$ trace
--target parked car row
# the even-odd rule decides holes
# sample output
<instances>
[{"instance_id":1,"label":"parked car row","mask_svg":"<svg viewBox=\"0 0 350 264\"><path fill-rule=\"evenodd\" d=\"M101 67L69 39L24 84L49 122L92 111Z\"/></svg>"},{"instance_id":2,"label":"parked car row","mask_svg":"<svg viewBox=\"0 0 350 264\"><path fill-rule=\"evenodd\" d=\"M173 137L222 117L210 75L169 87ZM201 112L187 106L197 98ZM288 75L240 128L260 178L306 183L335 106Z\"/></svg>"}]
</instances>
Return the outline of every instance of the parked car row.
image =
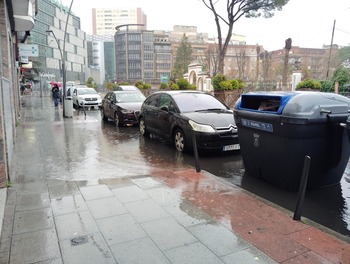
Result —
<instances>
[{"instance_id":1,"label":"parked car row","mask_svg":"<svg viewBox=\"0 0 350 264\"><path fill-rule=\"evenodd\" d=\"M103 120L113 120L118 126L132 126L139 125L139 131L142 136L147 136L153 134L170 141L179 152L187 152L193 150L193 140L195 137L198 149L203 150L228 151L239 150L237 127L234 120L233 111L220 101L210 94L198 91L187 91L183 90L175 91L157 91L146 98L136 87L124 86L109 92L105 96L102 101L101 112Z\"/></svg>"}]
</instances>

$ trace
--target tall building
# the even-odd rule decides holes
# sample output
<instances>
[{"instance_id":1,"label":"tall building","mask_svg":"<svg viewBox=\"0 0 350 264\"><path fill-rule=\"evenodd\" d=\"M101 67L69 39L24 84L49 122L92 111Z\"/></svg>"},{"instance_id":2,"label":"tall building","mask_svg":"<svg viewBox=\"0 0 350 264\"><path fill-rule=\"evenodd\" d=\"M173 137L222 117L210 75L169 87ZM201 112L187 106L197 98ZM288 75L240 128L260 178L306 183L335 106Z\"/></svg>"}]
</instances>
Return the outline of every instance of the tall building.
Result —
<instances>
[{"instance_id":1,"label":"tall building","mask_svg":"<svg viewBox=\"0 0 350 264\"><path fill-rule=\"evenodd\" d=\"M46 0L38 0L38 13L36 17L36 23L27 40L27 44L34 44L38 45L38 57L32 57L32 70L34 73L34 78L40 78L42 77L58 81L62 80L62 58L65 62L66 72L66 81L76 81L85 82L85 65L87 65L87 49L85 33L81 29L80 18L72 14L68 15L69 9L56 1ZM63 36L66 30L66 37Z\"/></svg>"},{"instance_id":2,"label":"tall building","mask_svg":"<svg viewBox=\"0 0 350 264\"><path fill-rule=\"evenodd\" d=\"M93 78L98 85L103 85L104 81L114 82L116 74L115 73L115 62L114 41L114 37L110 35L106 35L102 36L98 35L87 35L88 64L89 68L99 69L99 74L98 79Z\"/></svg>"},{"instance_id":3,"label":"tall building","mask_svg":"<svg viewBox=\"0 0 350 264\"><path fill-rule=\"evenodd\" d=\"M166 33L143 30L139 31L135 30L129 31L128 29L125 31L119 31L115 34L116 82L125 81L130 83L134 83L138 80L142 80L147 83L156 84L160 84L162 78L165 79L169 79L172 61L171 44L169 40L169 35Z\"/></svg>"},{"instance_id":4,"label":"tall building","mask_svg":"<svg viewBox=\"0 0 350 264\"><path fill-rule=\"evenodd\" d=\"M141 8L118 9L104 8L92 8L92 13L93 35L114 35L116 31L115 27L117 26L129 24L143 24L144 26L129 27L131 29L135 29L139 30L143 28L147 28L147 17L144 13Z\"/></svg>"}]
</instances>

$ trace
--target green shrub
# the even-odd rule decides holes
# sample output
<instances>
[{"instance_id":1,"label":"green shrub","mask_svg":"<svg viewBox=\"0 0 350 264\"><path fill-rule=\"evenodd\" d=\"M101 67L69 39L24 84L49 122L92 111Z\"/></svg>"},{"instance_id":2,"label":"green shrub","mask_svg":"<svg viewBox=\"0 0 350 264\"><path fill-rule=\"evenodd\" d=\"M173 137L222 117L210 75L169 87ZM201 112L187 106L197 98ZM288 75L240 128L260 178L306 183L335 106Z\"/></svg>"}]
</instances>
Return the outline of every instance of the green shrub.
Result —
<instances>
[{"instance_id":1,"label":"green shrub","mask_svg":"<svg viewBox=\"0 0 350 264\"><path fill-rule=\"evenodd\" d=\"M335 89L333 89L332 81L326 80L322 81L320 81L321 85L321 91L324 92L331 92Z\"/></svg>"},{"instance_id":2,"label":"green shrub","mask_svg":"<svg viewBox=\"0 0 350 264\"><path fill-rule=\"evenodd\" d=\"M308 88L313 89L321 89L321 85L320 81L315 80L311 79L307 79L303 81L302 81L297 84L296 89Z\"/></svg>"},{"instance_id":3,"label":"green shrub","mask_svg":"<svg viewBox=\"0 0 350 264\"><path fill-rule=\"evenodd\" d=\"M152 85L148 83L144 83L143 85L143 89L151 89Z\"/></svg>"},{"instance_id":4,"label":"green shrub","mask_svg":"<svg viewBox=\"0 0 350 264\"><path fill-rule=\"evenodd\" d=\"M190 84L186 79L182 78L180 78L176 83L178 86L180 90L186 90L190 88Z\"/></svg>"},{"instance_id":5,"label":"green shrub","mask_svg":"<svg viewBox=\"0 0 350 264\"><path fill-rule=\"evenodd\" d=\"M140 89L143 89L144 83L142 80L139 80L135 82L134 85L135 86Z\"/></svg>"},{"instance_id":6,"label":"green shrub","mask_svg":"<svg viewBox=\"0 0 350 264\"><path fill-rule=\"evenodd\" d=\"M165 89L169 87L170 86L166 83L163 82L161 83L159 88L161 89Z\"/></svg>"},{"instance_id":7,"label":"green shrub","mask_svg":"<svg viewBox=\"0 0 350 264\"><path fill-rule=\"evenodd\" d=\"M129 83L125 81L120 81L122 82L118 82L118 85L131 85Z\"/></svg>"},{"instance_id":8,"label":"green shrub","mask_svg":"<svg viewBox=\"0 0 350 264\"><path fill-rule=\"evenodd\" d=\"M214 91L215 90L224 90L241 89L245 87L245 83L240 79L235 79L227 80L226 76L222 74L218 74L212 78L212 83Z\"/></svg>"},{"instance_id":9,"label":"green shrub","mask_svg":"<svg viewBox=\"0 0 350 264\"><path fill-rule=\"evenodd\" d=\"M238 83L238 89L243 89L245 86L245 84L243 80L241 79L237 79Z\"/></svg>"},{"instance_id":10,"label":"green shrub","mask_svg":"<svg viewBox=\"0 0 350 264\"><path fill-rule=\"evenodd\" d=\"M220 90L232 90L232 85L231 81L229 81L225 80L225 81L220 82L219 86L220 88Z\"/></svg>"},{"instance_id":11,"label":"green shrub","mask_svg":"<svg viewBox=\"0 0 350 264\"><path fill-rule=\"evenodd\" d=\"M234 89L239 89L239 81L237 79L234 79L230 80L230 82L233 90Z\"/></svg>"},{"instance_id":12,"label":"green shrub","mask_svg":"<svg viewBox=\"0 0 350 264\"><path fill-rule=\"evenodd\" d=\"M173 90L179 90L179 86L175 83L173 83L170 85L170 89Z\"/></svg>"},{"instance_id":13,"label":"green shrub","mask_svg":"<svg viewBox=\"0 0 350 264\"><path fill-rule=\"evenodd\" d=\"M222 90L220 84L222 81L226 81L226 76L222 74L219 74L215 75L212 79L212 85L214 90Z\"/></svg>"}]
</instances>

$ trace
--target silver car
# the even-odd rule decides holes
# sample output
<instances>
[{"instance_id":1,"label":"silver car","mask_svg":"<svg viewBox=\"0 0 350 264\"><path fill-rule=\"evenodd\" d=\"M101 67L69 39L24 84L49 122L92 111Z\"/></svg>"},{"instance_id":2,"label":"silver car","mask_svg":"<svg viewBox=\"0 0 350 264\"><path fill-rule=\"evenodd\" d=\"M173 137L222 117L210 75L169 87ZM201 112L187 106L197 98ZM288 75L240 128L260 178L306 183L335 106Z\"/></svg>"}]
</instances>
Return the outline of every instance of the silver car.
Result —
<instances>
[{"instance_id":1,"label":"silver car","mask_svg":"<svg viewBox=\"0 0 350 264\"><path fill-rule=\"evenodd\" d=\"M74 88L73 89L72 97L73 101L73 106L76 110L77 109L81 107L97 107L101 110L102 103L102 99L100 95L94 88L90 88L86 86L78 86Z\"/></svg>"}]
</instances>

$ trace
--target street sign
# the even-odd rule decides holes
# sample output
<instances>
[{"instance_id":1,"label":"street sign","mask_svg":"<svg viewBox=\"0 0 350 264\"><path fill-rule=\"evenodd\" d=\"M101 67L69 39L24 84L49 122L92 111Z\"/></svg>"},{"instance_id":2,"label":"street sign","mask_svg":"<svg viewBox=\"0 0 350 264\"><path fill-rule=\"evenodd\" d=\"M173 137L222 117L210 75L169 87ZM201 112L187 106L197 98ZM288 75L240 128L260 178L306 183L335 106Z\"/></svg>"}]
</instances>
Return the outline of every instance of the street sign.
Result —
<instances>
[{"instance_id":1,"label":"street sign","mask_svg":"<svg viewBox=\"0 0 350 264\"><path fill-rule=\"evenodd\" d=\"M28 63L29 63L29 61L28 56L21 56L20 59L21 63L25 63L23 64Z\"/></svg>"},{"instance_id":2,"label":"street sign","mask_svg":"<svg viewBox=\"0 0 350 264\"><path fill-rule=\"evenodd\" d=\"M19 56L37 57L38 57L38 45L32 44L18 44Z\"/></svg>"}]
</instances>

